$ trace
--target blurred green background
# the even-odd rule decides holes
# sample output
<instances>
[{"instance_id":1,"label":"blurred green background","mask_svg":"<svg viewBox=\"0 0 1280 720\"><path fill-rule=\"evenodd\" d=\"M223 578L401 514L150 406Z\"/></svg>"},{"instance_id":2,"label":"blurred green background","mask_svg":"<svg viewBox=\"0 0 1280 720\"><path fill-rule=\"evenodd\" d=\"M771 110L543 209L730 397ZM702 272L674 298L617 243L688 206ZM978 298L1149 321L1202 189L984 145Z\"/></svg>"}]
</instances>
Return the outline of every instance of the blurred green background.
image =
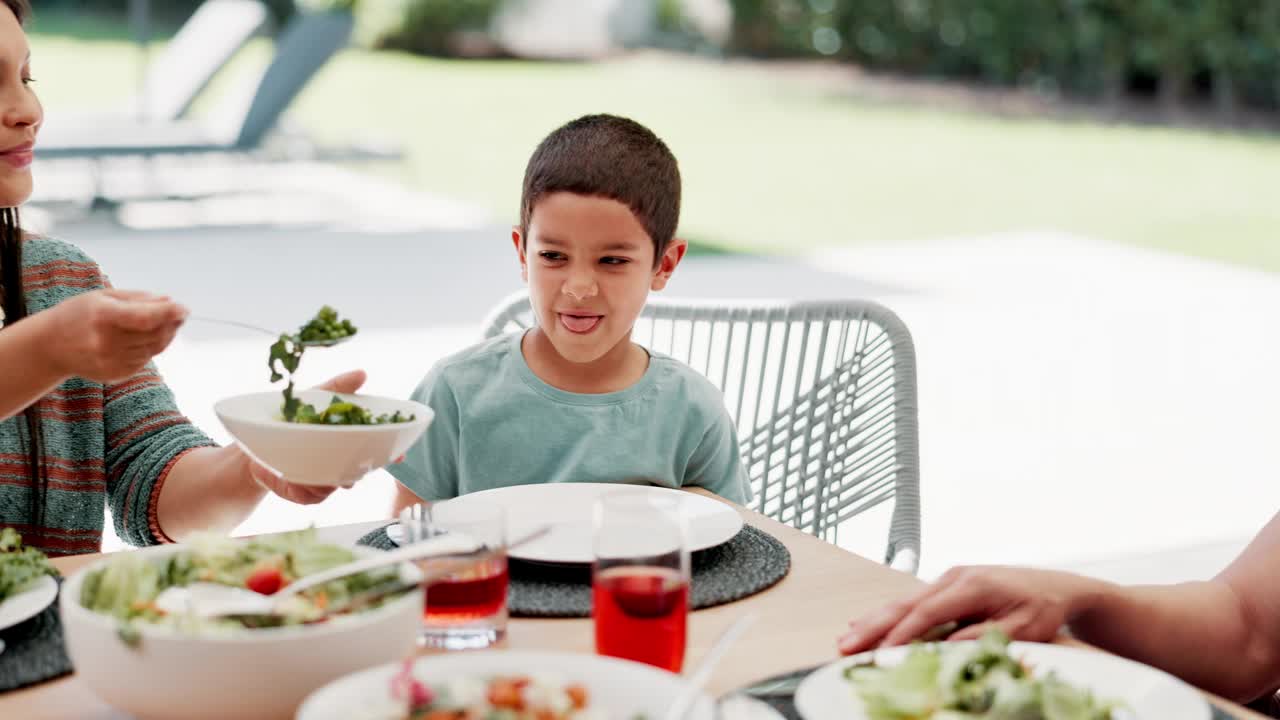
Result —
<instances>
[{"instance_id":1,"label":"blurred green background","mask_svg":"<svg viewBox=\"0 0 1280 720\"><path fill-rule=\"evenodd\" d=\"M686 188L682 233L702 246L732 251L794 253L820 246L963 238L1004 232L1060 231L1280 271L1280 137L1274 132L1279 73L1280 3L1227 0L1058 0L1034 4L1008 0L734 0L725 33L711 37L670 0L654 3L652 27L640 47L582 61L508 58L500 46L457 42L491 28L498 0L366 0L354 4L361 42L328 66L293 107L290 118L322 142L389 141L405 149L404 162L367 168L487 208L504 221L515 217L523 165L537 141L558 123L591 111L634 116L665 138L681 161ZM33 69L49 111L117 104L135 89L140 61L123 0L50 0L36 3ZM227 68L201 104L205 108L267 61L270 44L258 40ZM155 1L154 40L160 43L197 3ZM273 3L282 19L292 10L288 0Z\"/></svg>"}]
</instances>

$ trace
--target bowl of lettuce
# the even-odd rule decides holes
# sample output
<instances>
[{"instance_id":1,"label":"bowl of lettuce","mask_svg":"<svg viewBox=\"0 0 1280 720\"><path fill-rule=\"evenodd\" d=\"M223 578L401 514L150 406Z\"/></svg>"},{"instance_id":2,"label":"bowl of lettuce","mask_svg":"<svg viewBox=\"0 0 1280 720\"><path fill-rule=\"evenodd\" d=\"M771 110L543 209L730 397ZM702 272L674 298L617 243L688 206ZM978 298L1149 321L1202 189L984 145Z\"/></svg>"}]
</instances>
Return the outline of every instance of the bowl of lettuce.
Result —
<instances>
[{"instance_id":1,"label":"bowl of lettuce","mask_svg":"<svg viewBox=\"0 0 1280 720\"><path fill-rule=\"evenodd\" d=\"M810 674L795 691L796 708L803 720L1211 720L1210 708L1197 691L1171 675L1139 663L1083 647L1011 641L997 629L975 641L923 644L885 648L843 659Z\"/></svg>"},{"instance_id":2,"label":"bowl of lettuce","mask_svg":"<svg viewBox=\"0 0 1280 720\"><path fill-rule=\"evenodd\" d=\"M371 471L386 466L405 453L430 424L433 414L429 408L417 402L366 395L346 395L317 390L305 390L297 393L297 400L313 410L301 421L284 419L280 392L266 392L235 396L215 403L215 413L237 443L254 459L277 472L293 483L331 486L350 485Z\"/></svg>"},{"instance_id":3,"label":"bowl of lettuce","mask_svg":"<svg viewBox=\"0 0 1280 720\"><path fill-rule=\"evenodd\" d=\"M411 564L346 577L302 592L267 616L208 619L160 610L154 601L167 588L197 582L214 582L267 592L294 580L378 551L362 548L347 548L319 541L312 530L245 540L206 536L182 545L163 546L113 554L85 567L67 579L59 601L67 648L79 680L105 701L141 720L198 720L290 717L307 694L333 679L365 667L398 660L414 648L424 600L420 589L404 581L421 577Z\"/></svg>"}]
</instances>

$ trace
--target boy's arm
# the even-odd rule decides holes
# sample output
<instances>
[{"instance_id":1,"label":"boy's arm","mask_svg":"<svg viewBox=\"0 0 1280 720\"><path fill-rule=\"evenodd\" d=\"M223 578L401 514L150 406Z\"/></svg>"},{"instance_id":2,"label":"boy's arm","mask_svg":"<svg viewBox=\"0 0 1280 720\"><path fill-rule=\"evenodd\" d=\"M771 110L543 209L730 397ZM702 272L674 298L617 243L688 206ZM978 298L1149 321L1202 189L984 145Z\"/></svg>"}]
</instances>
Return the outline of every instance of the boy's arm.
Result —
<instances>
[{"instance_id":1,"label":"boy's arm","mask_svg":"<svg viewBox=\"0 0 1280 720\"><path fill-rule=\"evenodd\" d=\"M681 484L687 486L693 485L702 487L737 504L745 506L751 499L751 492L741 457L738 440L732 420L724 408L720 407L713 416L713 421L703 434L694 449L686 466L686 472Z\"/></svg>"},{"instance_id":2,"label":"boy's arm","mask_svg":"<svg viewBox=\"0 0 1280 720\"><path fill-rule=\"evenodd\" d=\"M410 490L403 484L397 480L395 486L395 494L392 505L392 516L397 518L402 510L413 505L422 503L427 501Z\"/></svg>"},{"instance_id":3,"label":"boy's arm","mask_svg":"<svg viewBox=\"0 0 1280 720\"><path fill-rule=\"evenodd\" d=\"M411 399L424 404L432 409L434 416L426 431L409 449L401 462L387 467L388 472L399 482L392 509L395 514L405 507L427 500L436 500L456 497L459 492L458 474L460 445L460 408L455 394L439 368L434 368L411 395Z\"/></svg>"}]
</instances>

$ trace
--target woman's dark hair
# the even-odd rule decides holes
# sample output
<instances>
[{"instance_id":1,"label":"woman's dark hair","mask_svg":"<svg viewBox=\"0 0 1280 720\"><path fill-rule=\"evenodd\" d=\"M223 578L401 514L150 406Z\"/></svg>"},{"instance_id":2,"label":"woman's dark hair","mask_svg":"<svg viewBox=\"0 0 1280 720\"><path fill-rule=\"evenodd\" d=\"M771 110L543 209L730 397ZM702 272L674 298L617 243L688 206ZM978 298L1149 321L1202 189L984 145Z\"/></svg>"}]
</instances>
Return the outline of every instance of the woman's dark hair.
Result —
<instances>
[{"instance_id":1,"label":"woman's dark hair","mask_svg":"<svg viewBox=\"0 0 1280 720\"><path fill-rule=\"evenodd\" d=\"M24 236L17 208L0 208L0 305L3 309L6 325L29 315L23 280L22 244ZM24 410L26 433L25 444L28 457L28 469L32 482L30 501L31 523L37 528L37 536L43 527L48 480L43 461L44 447L39 402ZM30 18L30 6L28 0L3 0L4 4L15 16L21 25Z\"/></svg>"}]
</instances>

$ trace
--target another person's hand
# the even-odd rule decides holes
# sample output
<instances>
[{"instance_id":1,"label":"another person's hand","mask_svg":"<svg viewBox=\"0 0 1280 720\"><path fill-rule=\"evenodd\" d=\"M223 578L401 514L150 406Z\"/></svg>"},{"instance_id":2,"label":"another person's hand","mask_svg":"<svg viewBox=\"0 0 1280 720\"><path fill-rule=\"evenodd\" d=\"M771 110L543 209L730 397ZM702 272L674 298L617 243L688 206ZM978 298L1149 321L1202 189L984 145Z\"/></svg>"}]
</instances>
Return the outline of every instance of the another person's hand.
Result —
<instances>
[{"instance_id":1,"label":"another person's hand","mask_svg":"<svg viewBox=\"0 0 1280 720\"><path fill-rule=\"evenodd\" d=\"M34 315L27 321L44 323L47 338L46 357L51 366L67 377L75 376L102 383L118 382L134 375L169 345L188 314L187 309L168 298L143 292L105 289L81 294L60 303L46 311Z\"/></svg>"},{"instance_id":2,"label":"another person's hand","mask_svg":"<svg viewBox=\"0 0 1280 720\"><path fill-rule=\"evenodd\" d=\"M250 459L250 472L256 482L269 491L289 501L302 505L321 503L338 488L330 486L320 486L291 483L270 469ZM335 377L319 385L314 388L339 393L355 393L365 382L367 375L363 370L354 370Z\"/></svg>"},{"instance_id":3,"label":"another person's hand","mask_svg":"<svg viewBox=\"0 0 1280 720\"><path fill-rule=\"evenodd\" d=\"M907 599L852 621L849 630L838 642L841 653L851 654L878 647L904 644L923 637L940 627L953 622L966 625L952 631L946 640L976 639L992 626L999 627L1013 639L1048 642L1073 618L1086 585L1084 579L1067 573L1011 567L967 567L952 569L935 582Z\"/></svg>"}]
</instances>

